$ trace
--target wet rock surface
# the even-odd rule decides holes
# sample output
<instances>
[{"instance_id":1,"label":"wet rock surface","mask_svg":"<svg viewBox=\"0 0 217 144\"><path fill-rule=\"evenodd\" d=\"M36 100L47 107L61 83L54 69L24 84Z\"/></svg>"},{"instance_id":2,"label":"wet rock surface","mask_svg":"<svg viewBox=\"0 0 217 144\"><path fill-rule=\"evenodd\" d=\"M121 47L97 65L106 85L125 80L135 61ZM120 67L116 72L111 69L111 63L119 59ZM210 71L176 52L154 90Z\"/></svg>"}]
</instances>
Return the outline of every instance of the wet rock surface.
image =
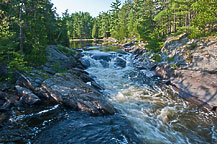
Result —
<instances>
[{"instance_id":1,"label":"wet rock surface","mask_svg":"<svg viewBox=\"0 0 217 144\"><path fill-rule=\"evenodd\" d=\"M22 96L21 97L20 100L23 104L27 104L31 105L40 103L41 99L37 96L30 90L29 89L18 86L16 86L16 91L17 89L18 95Z\"/></svg>"},{"instance_id":2,"label":"wet rock surface","mask_svg":"<svg viewBox=\"0 0 217 144\"><path fill-rule=\"evenodd\" d=\"M166 40L163 47L161 51L162 52L157 54L161 56L161 61L155 63L152 59L153 54L149 53L145 50L141 49L135 49L133 53L136 54L134 61L134 66L141 70L145 76L152 77L160 77L167 81L166 83L170 85L180 96L189 100L194 103L195 102L201 107L205 106L210 110L217 106L217 45L217 41L216 37L211 37L204 39L188 39L185 33L176 37L171 37Z\"/></svg>"},{"instance_id":3,"label":"wet rock surface","mask_svg":"<svg viewBox=\"0 0 217 144\"><path fill-rule=\"evenodd\" d=\"M69 117L68 119L53 126L41 133L41 135L33 142L36 143L40 144L47 143L96 143L105 144L112 143L116 144L121 143L130 143L135 144L142 143L135 135L132 128L128 126L130 125L130 123L126 121L124 117L122 117L119 115L112 115L104 117L98 116L100 117L92 117L87 114L88 113L84 113L78 112L80 113L73 113L69 114L70 119Z\"/></svg>"},{"instance_id":4,"label":"wet rock surface","mask_svg":"<svg viewBox=\"0 0 217 144\"><path fill-rule=\"evenodd\" d=\"M19 96L16 96L16 101L11 102L7 97L9 97L7 93L1 93L2 97L0 102L1 106L1 109L5 109L12 105L17 105L24 104L31 105L43 103L52 104L58 103L68 107L75 110L87 111L94 115L99 115L114 114L115 110L113 108L110 104L106 102L105 97L98 91L103 88L96 83L89 75L89 74L82 69L89 66L87 61L86 65L80 61L81 57L80 51L76 51L72 49L66 47L52 46L48 46L46 50L48 56L48 60L46 64L42 68L43 71L36 69L32 70L31 72L26 74L22 73L18 73L15 89ZM110 60L111 55L95 55L95 59Z\"/></svg>"},{"instance_id":5,"label":"wet rock surface","mask_svg":"<svg viewBox=\"0 0 217 144\"><path fill-rule=\"evenodd\" d=\"M119 67L124 68L126 67L126 61L124 59L117 57L115 61L114 62L115 65Z\"/></svg>"},{"instance_id":6,"label":"wet rock surface","mask_svg":"<svg viewBox=\"0 0 217 144\"><path fill-rule=\"evenodd\" d=\"M98 54L94 54L92 57L93 59L98 60L103 60L109 62L107 61L111 61L111 59L112 55L110 54L104 53L100 53Z\"/></svg>"},{"instance_id":7,"label":"wet rock surface","mask_svg":"<svg viewBox=\"0 0 217 144\"><path fill-rule=\"evenodd\" d=\"M108 103L106 101L103 97L101 93L83 81L77 76L72 73L63 73L59 74L55 74L52 78L45 80L42 84L41 90L44 92L41 94L47 97L48 96L53 99L57 102L73 109L74 110L88 111L94 115L98 115L113 114L114 110L112 106Z\"/></svg>"}]
</instances>

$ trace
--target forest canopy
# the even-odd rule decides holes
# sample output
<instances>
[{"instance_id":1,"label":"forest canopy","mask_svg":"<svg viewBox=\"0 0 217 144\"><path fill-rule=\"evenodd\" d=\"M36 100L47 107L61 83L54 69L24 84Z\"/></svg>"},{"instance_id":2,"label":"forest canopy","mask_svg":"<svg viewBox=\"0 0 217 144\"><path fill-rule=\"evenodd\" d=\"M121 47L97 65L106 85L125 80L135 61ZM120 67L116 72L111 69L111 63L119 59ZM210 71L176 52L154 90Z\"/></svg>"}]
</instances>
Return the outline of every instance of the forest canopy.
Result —
<instances>
[{"instance_id":1,"label":"forest canopy","mask_svg":"<svg viewBox=\"0 0 217 144\"><path fill-rule=\"evenodd\" d=\"M67 10L60 16L57 14L53 4L48 0L0 0L0 65L5 65L9 68L20 69L25 69L27 65L35 66L43 64L46 60L45 49L47 45L58 44L68 46L70 39L102 38L112 37L120 41L126 38L134 38L137 40L147 43L146 47L155 51L158 51L164 38L170 35L174 35L186 32L191 38L203 37L212 35L216 35L217 29L217 0L126 0L123 5L117 0L111 4L110 10L106 12L101 12L97 17L93 17L87 12L81 12L69 14Z\"/></svg>"}]
</instances>

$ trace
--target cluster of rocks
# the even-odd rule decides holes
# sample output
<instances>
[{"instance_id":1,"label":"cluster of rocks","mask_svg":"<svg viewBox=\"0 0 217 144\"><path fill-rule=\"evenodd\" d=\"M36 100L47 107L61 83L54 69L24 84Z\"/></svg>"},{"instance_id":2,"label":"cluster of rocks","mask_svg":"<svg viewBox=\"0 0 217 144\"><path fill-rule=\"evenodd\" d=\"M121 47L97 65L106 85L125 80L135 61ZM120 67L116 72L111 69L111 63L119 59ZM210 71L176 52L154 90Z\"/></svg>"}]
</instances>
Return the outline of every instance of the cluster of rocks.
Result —
<instances>
[{"instance_id":1,"label":"cluster of rocks","mask_svg":"<svg viewBox=\"0 0 217 144\"><path fill-rule=\"evenodd\" d=\"M171 37L166 40L162 49L160 53L153 53L143 48L129 48L135 55L134 62L134 66L138 68L142 72L145 77L161 77L166 84L175 91L182 97L193 103L198 105L203 108L216 111L217 103L217 37L210 37L202 39L188 39L186 34L182 34L176 37ZM156 55L160 57L160 62L153 59Z\"/></svg>"},{"instance_id":2,"label":"cluster of rocks","mask_svg":"<svg viewBox=\"0 0 217 144\"><path fill-rule=\"evenodd\" d=\"M28 73L21 73L17 72L17 78L16 83L14 86L14 91L11 95L9 92L0 92L0 112L7 111L10 107L15 106L29 105L52 104L60 104L65 106L74 110L88 111L93 115L100 115L113 114L115 111L113 107L105 100L105 98L99 90L102 89L84 69L86 68L79 59L81 58L81 54L79 50L73 50L69 48L64 48L68 50L61 51L58 46L48 46L46 50L47 52L48 59L47 63L39 68L35 68L35 69ZM72 51L68 54L67 51Z\"/></svg>"}]
</instances>

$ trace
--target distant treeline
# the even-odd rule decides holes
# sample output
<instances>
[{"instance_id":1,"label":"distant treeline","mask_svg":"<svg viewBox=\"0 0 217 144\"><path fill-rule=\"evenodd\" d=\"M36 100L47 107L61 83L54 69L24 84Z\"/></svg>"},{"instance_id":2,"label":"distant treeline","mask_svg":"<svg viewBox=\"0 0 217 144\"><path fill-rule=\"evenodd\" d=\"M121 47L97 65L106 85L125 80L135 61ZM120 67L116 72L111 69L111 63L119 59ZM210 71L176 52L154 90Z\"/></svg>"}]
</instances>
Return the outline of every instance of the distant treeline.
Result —
<instances>
[{"instance_id":1,"label":"distant treeline","mask_svg":"<svg viewBox=\"0 0 217 144\"><path fill-rule=\"evenodd\" d=\"M45 51L46 46L50 44L59 44L67 46L70 39L96 38L113 37L119 40L123 40L125 38L136 38L137 40L141 40L147 43L147 47L156 51L159 50L162 40L162 39L171 34L176 34L185 32L189 34L192 38L212 35L216 35L217 29L217 0L127 0L122 6L119 0L113 2L109 11L100 13L98 17L92 17L88 12L82 12L70 14L66 11L61 17L57 15L52 3L48 0L0 0L0 66L5 65L9 68L18 70L23 69L28 65L34 66L43 64L46 60Z\"/></svg>"},{"instance_id":2,"label":"distant treeline","mask_svg":"<svg viewBox=\"0 0 217 144\"><path fill-rule=\"evenodd\" d=\"M202 37L212 35L216 35L217 31L217 0L126 0L122 6L120 0L116 0L116 1L112 3L110 11L100 13L96 18L91 17L89 13L85 13L81 12L69 15L67 12L63 15L62 20L66 22L67 27L65 27L69 38L97 38L112 37L122 41L125 38L131 38L135 37L139 40L146 42L148 48L159 48L161 43L162 39L169 35L173 34L188 33L191 38Z\"/></svg>"}]
</instances>

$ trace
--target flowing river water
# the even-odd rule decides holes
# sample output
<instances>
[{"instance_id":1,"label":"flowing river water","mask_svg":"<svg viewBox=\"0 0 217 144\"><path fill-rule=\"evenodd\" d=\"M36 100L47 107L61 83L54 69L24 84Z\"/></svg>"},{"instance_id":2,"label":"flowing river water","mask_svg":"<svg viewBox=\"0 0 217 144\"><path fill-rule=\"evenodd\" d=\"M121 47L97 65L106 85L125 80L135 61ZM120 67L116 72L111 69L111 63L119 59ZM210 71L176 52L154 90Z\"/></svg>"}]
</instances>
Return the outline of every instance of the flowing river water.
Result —
<instances>
[{"instance_id":1,"label":"flowing river water","mask_svg":"<svg viewBox=\"0 0 217 144\"><path fill-rule=\"evenodd\" d=\"M87 46L83 52L84 59L90 62L90 67L86 70L104 89L102 91L107 100L117 109L117 114L111 116L97 117L93 117L85 112L78 112L69 110L59 105L51 106L46 106L39 108L34 107L26 109L14 109L12 116L10 118L10 125L2 128L0 135L0 143L88 143L100 144L103 143L119 144L136 143L159 144L181 144L190 143L194 144L201 143L217 143L217 128L216 119L212 114L206 113L180 98L170 90L159 83L157 78L153 79L142 77L140 71L133 67L132 61L133 55L125 52L117 48L113 47ZM116 63L120 58L126 62L126 67L122 67ZM93 55L103 56L103 59L94 59ZM111 59L105 60L107 56Z\"/></svg>"}]
</instances>

